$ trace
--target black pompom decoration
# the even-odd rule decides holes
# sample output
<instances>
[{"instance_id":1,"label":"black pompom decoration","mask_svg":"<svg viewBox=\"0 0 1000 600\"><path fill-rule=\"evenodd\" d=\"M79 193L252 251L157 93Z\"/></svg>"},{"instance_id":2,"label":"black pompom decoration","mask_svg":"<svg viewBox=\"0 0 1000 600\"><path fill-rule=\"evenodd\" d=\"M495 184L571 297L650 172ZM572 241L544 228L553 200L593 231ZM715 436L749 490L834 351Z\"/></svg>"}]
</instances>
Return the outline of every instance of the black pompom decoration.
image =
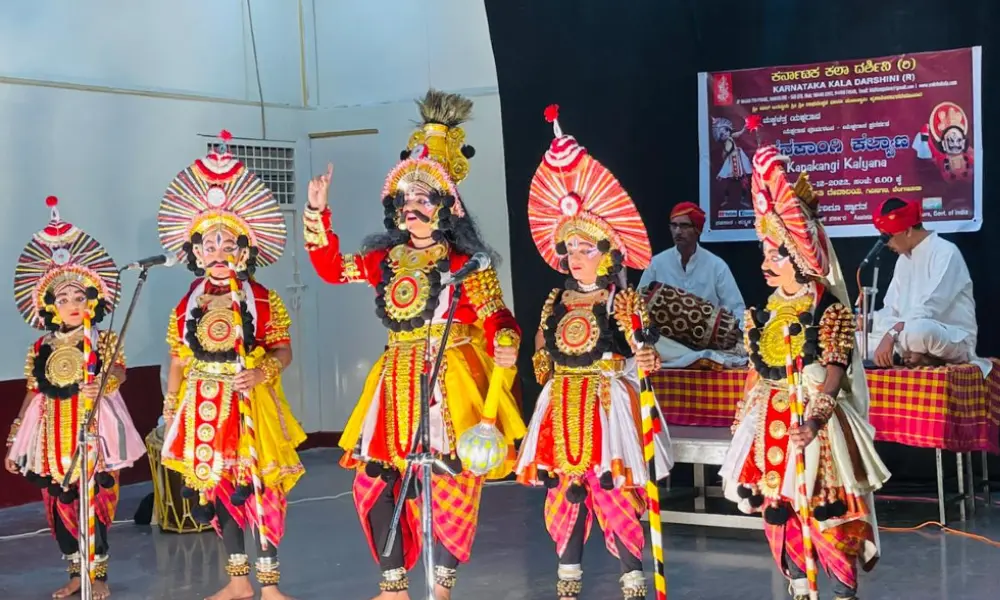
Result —
<instances>
[{"instance_id":1,"label":"black pompom decoration","mask_svg":"<svg viewBox=\"0 0 1000 600\"><path fill-rule=\"evenodd\" d=\"M794 322L788 325L789 334L793 336L799 335L802 331L802 327L800 323Z\"/></svg>"},{"instance_id":2,"label":"black pompom decoration","mask_svg":"<svg viewBox=\"0 0 1000 600\"><path fill-rule=\"evenodd\" d=\"M45 303L48 304L54 304L55 302L55 295L50 291L46 291L43 298Z\"/></svg>"},{"instance_id":3,"label":"black pompom decoration","mask_svg":"<svg viewBox=\"0 0 1000 600\"><path fill-rule=\"evenodd\" d=\"M230 500L235 507L243 506L253 493L253 487L248 484L237 486L230 498Z\"/></svg>"},{"instance_id":4,"label":"black pompom decoration","mask_svg":"<svg viewBox=\"0 0 1000 600\"><path fill-rule=\"evenodd\" d=\"M611 245L610 241L606 239L603 239L598 242L597 247L600 252L604 253L608 253L611 249Z\"/></svg>"},{"instance_id":5,"label":"black pompom decoration","mask_svg":"<svg viewBox=\"0 0 1000 600\"><path fill-rule=\"evenodd\" d=\"M49 495L58 497L63 491L60 485L56 482L52 481L49 485L47 490Z\"/></svg>"},{"instance_id":6,"label":"black pompom decoration","mask_svg":"<svg viewBox=\"0 0 1000 600\"><path fill-rule=\"evenodd\" d=\"M750 487L743 485L739 485L736 491L739 498L744 499L750 498L753 494L752 490Z\"/></svg>"},{"instance_id":7,"label":"black pompom decoration","mask_svg":"<svg viewBox=\"0 0 1000 600\"><path fill-rule=\"evenodd\" d=\"M96 474L96 481L99 486L106 489L110 489L113 488L116 482L114 477L111 473L105 472L101 472Z\"/></svg>"},{"instance_id":8,"label":"black pompom decoration","mask_svg":"<svg viewBox=\"0 0 1000 600\"><path fill-rule=\"evenodd\" d=\"M452 194L448 194L443 197L442 202L442 206L449 209L453 207L455 203L455 198Z\"/></svg>"},{"instance_id":9,"label":"black pompom decoration","mask_svg":"<svg viewBox=\"0 0 1000 600\"><path fill-rule=\"evenodd\" d=\"M747 334L750 341L755 343L759 342L761 334L759 328L754 328L749 330Z\"/></svg>"},{"instance_id":10,"label":"black pompom decoration","mask_svg":"<svg viewBox=\"0 0 1000 600\"><path fill-rule=\"evenodd\" d=\"M603 490L609 490L609 491L614 489L614 479L610 471L605 471L607 472L602 473L599 480L600 481L600 485Z\"/></svg>"},{"instance_id":11,"label":"black pompom decoration","mask_svg":"<svg viewBox=\"0 0 1000 600\"><path fill-rule=\"evenodd\" d=\"M837 500L827 505L827 518L839 518L844 516L847 512L847 508L845 503L839 500Z\"/></svg>"},{"instance_id":12,"label":"black pompom decoration","mask_svg":"<svg viewBox=\"0 0 1000 600\"><path fill-rule=\"evenodd\" d=\"M237 239L237 246L240 248L247 248L249 245L249 238L245 235L241 235Z\"/></svg>"},{"instance_id":13,"label":"black pompom decoration","mask_svg":"<svg viewBox=\"0 0 1000 600\"><path fill-rule=\"evenodd\" d=\"M811 326L814 322L814 318L812 312L803 312L798 315L799 324L800 322L804 326Z\"/></svg>"},{"instance_id":14,"label":"black pompom decoration","mask_svg":"<svg viewBox=\"0 0 1000 600\"><path fill-rule=\"evenodd\" d=\"M191 243L195 245L200 245L203 241L203 237L201 233L197 232L192 234L191 239Z\"/></svg>"},{"instance_id":15,"label":"black pompom decoration","mask_svg":"<svg viewBox=\"0 0 1000 600\"><path fill-rule=\"evenodd\" d=\"M565 242L561 241L556 244L555 249L556 253L561 256L565 256L568 252L567 246L566 246Z\"/></svg>"},{"instance_id":16,"label":"black pompom decoration","mask_svg":"<svg viewBox=\"0 0 1000 600\"><path fill-rule=\"evenodd\" d=\"M74 488L70 489L62 492L59 496L59 502L63 504L72 504L78 497L78 490Z\"/></svg>"},{"instance_id":17,"label":"black pompom decoration","mask_svg":"<svg viewBox=\"0 0 1000 600\"><path fill-rule=\"evenodd\" d=\"M559 477L556 475L544 470L538 470L538 479L542 481L544 485L547 489L553 489L559 486Z\"/></svg>"},{"instance_id":18,"label":"black pompom decoration","mask_svg":"<svg viewBox=\"0 0 1000 600\"><path fill-rule=\"evenodd\" d=\"M785 524L790 517L790 514L787 505L783 504L768 506L764 511L764 519L768 524L777 526Z\"/></svg>"},{"instance_id":19,"label":"black pompom decoration","mask_svg":"<svg viewBox=\"0 0 1000 600\"><path fill-rule=\"evenodd\" d=\"M476 151L474 147L470 145L463 145L461 149L462 154L468 159L472 159L475 155Z\"/></svg>"},{"instance_id":20,"label":"black pompom decoration","mask_svg":"<svg viewBox=\"0 0 1000 600\"><path fill-rule=\"evenodd\" d=\"M187 499L193 499L198 497L198 493L195 489L185 486L181 488L181 494L182 498Z\"/></svg>"},{"instance_id":21,"label":"black pompom decoration","mask_svg":"<svg viewBox=\"0 0 1000 600\"><path fill-rule=\"evenodd\" d=\"M566 493L567 501L573 504L577 504L581 503L586 499L587 491L583 486L575 482L574 484L570 485Z\"/></svg>"},{"instance_id":22,"label":"black pompom decoration","mask_svg":"<svg viewBox=\"0 0 1000 600\"><path fill-rule=\"evenodd\" d=\"M758 494L750 497L748 501L751 507L755 509L759 509L763 505L764 501L763 495Z\"/></svg>"},{"instance_id":23,"label":"black pompom decoration","mask_svg":"<svg viewBox=\"0 0 1000 600\"><path fill-rule=\"evenodd\" d=\"M182 250L186 253L190 253L193 249L193 244L189 241L185 242L182 246Z\"/></svg>"},{"instance_id":24,"label":"black pompom decoration","mask_svg":"<svg viewBox=\"0 0 1000 600\"><path fill-rule=\"evenodd\" d=\"M400 152L399 158L401 161L409 158L410 152L410 151L405 149Z\"/></svg>"},{"instance_id":25,"label":"black pompom decoration","mask_svg":"<svg viewBox=\"0 0 1000 600\"><path fill-rule=\"evenodd\" d=\"M824 504L816 505L813 510L813 514L814 518L818 521L826 521L829 517L828 506Z\"/></svg>"},{"instance_id":26,"label":"black pompom decoration","mask_svg":"<svg viewBox=\"0 0 1000 600\"><path fill-rule=\"evenodd\" d=\"M215 508L210 504L203 505L199 503L197 503L191 507L191 513L196 522L203 524L210 524L215 517Z\"/></svg>"},{"instance_id":27,"label":"black pompom decoration","mask_svg":"<svg viewBox=\"0 0 1000 600\"><path fill-rule=\"evenodd\" d=\"M766 310L759 310L761 311L756 311L755 315L755 320L759 318L759 323L766 324L770 320L771 316L770 311Z\"/></svg>"},{"instance_id":28,"label":"black pompom decoration","mask_svg":"<svg viewBox=\"0 0 1000 600\"><path fill-rule=\"evenodd\" d=\"M392 468L386 468L382 467L380 477L384 483L392 485L398 479L400 475L398 471Z\"/></svg>"}]
</instances>

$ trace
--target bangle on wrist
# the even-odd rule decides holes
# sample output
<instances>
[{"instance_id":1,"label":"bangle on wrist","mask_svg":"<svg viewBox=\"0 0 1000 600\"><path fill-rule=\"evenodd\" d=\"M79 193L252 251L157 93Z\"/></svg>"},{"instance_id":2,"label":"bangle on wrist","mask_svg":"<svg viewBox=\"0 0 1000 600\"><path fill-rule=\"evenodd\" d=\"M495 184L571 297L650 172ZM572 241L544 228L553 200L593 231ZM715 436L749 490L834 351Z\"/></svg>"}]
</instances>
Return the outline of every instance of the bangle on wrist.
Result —
<instances>
[{"instance_id":1,"label":"bangle on wrist","mask_svg":"<svg viewBox=\"0 0 1000 600\"><path fill-rule=\"evenodd\" d=\"M8 448L12 446L15 441L21 425L21 418L15 418L11 424L10 428L6 442L6 445Z\"/></svg>"},{"instance_id":2,"label":"bangle on wrist","mask_svg":"<svg viewBox=\"0 0 1000 600\"><path fill-rule=\"evenodd\" d=\"M274 385L280 378L283 366L280 360L273 356L267 356L258 367L264 373L264 383L268 385Z\"/></svg>"}]
</instances>

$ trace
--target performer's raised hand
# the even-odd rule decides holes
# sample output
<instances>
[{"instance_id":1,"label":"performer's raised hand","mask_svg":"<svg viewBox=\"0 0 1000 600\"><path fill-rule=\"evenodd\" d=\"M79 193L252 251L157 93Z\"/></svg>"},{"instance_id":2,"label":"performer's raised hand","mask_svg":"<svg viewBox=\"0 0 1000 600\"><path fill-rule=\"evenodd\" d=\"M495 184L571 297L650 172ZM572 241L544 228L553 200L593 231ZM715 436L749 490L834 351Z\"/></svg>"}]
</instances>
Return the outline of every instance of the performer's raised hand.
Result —
<instances>
[{"instance_id":1,"label":"performer's raised hand","mask_svg":"<svg viewBox=\"0 0 1000 600\"><path fill-rule=\"evenodd\" d=\"M308 186L308 205L315 210L320 211L324 210L328 204L328 192L333 173L333 167L332 163L328 163L328 167L326 172L311 179Z\"/></svg>"}]
</instances>

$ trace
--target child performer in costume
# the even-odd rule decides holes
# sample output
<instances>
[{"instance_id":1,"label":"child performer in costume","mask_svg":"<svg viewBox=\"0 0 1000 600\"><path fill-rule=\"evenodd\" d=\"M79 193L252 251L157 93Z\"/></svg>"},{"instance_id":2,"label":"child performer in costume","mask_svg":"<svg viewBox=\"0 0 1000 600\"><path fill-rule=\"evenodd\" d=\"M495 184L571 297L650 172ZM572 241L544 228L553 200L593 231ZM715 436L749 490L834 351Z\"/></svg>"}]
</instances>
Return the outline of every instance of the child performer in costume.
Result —
<instances>
[{"instance_id":1,"label":"child performer in costume","mask_svg":"<svg viewBox=\"0 0 1000 600\"><path fill-rule=\"evenodd\" d=\"M639 517L645 510L644 488L649 474L644 452L636 366L647 372L660 368L652 338L640 347L633 329L634 318L646 311L634 290L625 284L624 266L643 270L652 256L644 225L629 196L609 171L559 128L556 106L546 109L546 118L554 124L555 136L531 182L528 213L533 238L545 261L556 270L570 275L564 288L553 289L543 308L533 361L538 382L544 385L521 450L516 470L519 482L549 487L544 510L546 528L556 544L559 561L557 592L560 598L575 598L582 592L582 551L595 516L604 532L607 550L621 561L624 598L644 598L647 590L642 566L644 536ZM667 426L657 410L654 415L655 471L658 479L667 477L673 463Z\"/></svg>"},{"instance_id":2,"label":"child performer in costume","mask_svg":"<svg viewBox=\"0 0 1000 600\"><path fill-rule=\"evenodd\" d=\"M21 474L40 486L50 528L69 567L70 583L53 593L53 598L66 598L80 593L81 554L91 550L79 547L79 465L75 466L68 491L61 487L77 450L79 429L89 403L94 400L105 368L110 373L96 417L97 454L91 458L97 468L92 496L95 518L92 570L94 599L102 600L111 594L107 585L108 533L118 503L118 471L131 465L145 454L143 440L135 429L118 388L125 380L125 357L122 353L110 364L118 339L111 331L98 331L97 326L119 299L118 268L102 246L93 238L75 226L60 219L55 196L47 198L52 213L48 226L34 235L23 250L15 270L14 295L19 311L30 325L48 331L29 348L24 370L28 389L7 439L6 470Z\"/></svg>"},{"instance_id":3,"label":"child performer in costume","mask_svg":"<svg viewBox=\"0 0 1000 600\"><path fill-rule=\"evenodd\" d=\"M220 147L178 174L165 193L157 217L162 246L184 259L197 278L170 316L167 338L172 357L164 406L166 425L163 447L163 465L184 476L185 495L201 499L195 517L204 522L213 522L230 557L226 569L231 582L211 600L235 600L254 596L249 579L250 567L244 544L244 529L252 528L258 541L256 571L264 600L286 599L278 589L280 574L276 551L283 537L287 495L305 471L294 449L306 439L282 392L281 376L292 360L289 317L280 296L253 279L256 268L273 264L281 255L286 240L284 220L277 203L262 181L229 153L225 144L232 137L224 130Z\"/></svg>"},{"instance_id":4,"label":"child performer in costume","mask_svg":"<svg viewBox=\"0 0 1000 600\"><path fill-rule=\"evenodd\" d=\"M872 494L890 477L873 446L874 431L868 421L869 396L860 354L855 347L856 322L837 258L818 216L817 201L804 173L793 187L786 181L785 158L773 147L763 147L754 155L752 187L757 234L762 243L764 276L774 290L764 309L749 309L745 320L746 342L752 365L745 399L737 409L732 445L721 471L727 494L745 512L762 512L772 553L780 569L790 580L794 599L809 599L815 580L816 558L832 579L834 595L843 600L856 598L858 562L867 571L877 562L879 548Z\"/></svg>"},{"instance_id":5,"label":"child performer in costume","mask_svg":"<svg viewBox=\"0 0 1000 600\"><path fill-rule=\"evenodd\" d=\"M372 552L382 571L381 598L406 597L407 573L419 556L421 541L417 500L409 500L390 557L382 557L406 461L419 423L419 381L429 350L436 353L449 305L457 298L458 306L439 377L430 400L431 445L460 475L433 477L433 531L438 544L436 587L439 598L449 598L459 564L468 561L476 530L483 478L465 470L456 455L456 443L462 433L480 422L493 366L513 368L521 332L504 302L495 269L488 268L470 276L457 288L443 283L480 251L497 258L483 241L456 188L467 174L473 149L464 145L464 132L459 125L470 117L472 102L456 95L430 91L419 105L423 124L412 136L400 162L389 173L382 192L386 232L366 237L360 254L342 254L338 236L332 232L327 196L332 169L312 182L304 218L306 246L317 273L330 284L367 283L376 290L375 312L388 331L387 349L371 371L360 400L346 426L340 444L346 451L342 466L357 470L354 486L355 504ZM524 434L524 425L508 388L499 405L497 423L505 438L509 458L488 476L500 479L510 473L514 457L513 441Z\"/></svg>"}]
</instances>

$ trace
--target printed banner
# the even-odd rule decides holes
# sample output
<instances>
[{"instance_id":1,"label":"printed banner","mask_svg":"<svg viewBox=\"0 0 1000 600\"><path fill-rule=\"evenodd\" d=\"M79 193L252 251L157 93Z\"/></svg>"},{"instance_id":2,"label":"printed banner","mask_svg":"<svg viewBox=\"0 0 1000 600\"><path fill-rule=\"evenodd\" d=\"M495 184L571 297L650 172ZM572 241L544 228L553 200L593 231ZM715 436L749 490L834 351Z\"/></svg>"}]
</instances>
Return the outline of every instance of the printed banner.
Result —
<instances>
[{"instance_id":1,"label":"printed banner","mask_svg":"<svg viewBox=\"0 0 1000 600\"><path fill-rule=\"evenodd\" d=\"M774 145L791 160L788 169L790 180L807 173L818 197L819 210L832 237L873 236L872 215L883 199L893 196L923 200L924 218L938 232L978 231L982 221L982 141L980 121L980 47L859 60L699 74L700 172L700 204L709 217L702 238L706 241L755 240L750 189L751 158L760 145Z\"/></svg>"}]
</instances>

